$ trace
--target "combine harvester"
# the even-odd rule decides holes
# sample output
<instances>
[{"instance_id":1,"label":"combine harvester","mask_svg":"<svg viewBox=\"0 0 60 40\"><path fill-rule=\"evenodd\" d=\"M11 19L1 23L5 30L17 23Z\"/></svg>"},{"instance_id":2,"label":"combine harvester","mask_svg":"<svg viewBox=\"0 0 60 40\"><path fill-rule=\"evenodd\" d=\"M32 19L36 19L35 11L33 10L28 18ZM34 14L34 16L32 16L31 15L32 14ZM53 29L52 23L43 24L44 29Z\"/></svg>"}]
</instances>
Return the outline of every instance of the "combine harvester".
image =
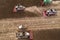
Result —
<instances>
[{"instance_id":1,"label":"combine harvester","mask_svg":"<svg viewBox=\"0 0 60 40\"><path fill-rule=\"evenodd\" d=\"M31 30L25 30L28 29L23 26L21 24L18 29L19 29L17 33L16 34L16 38L17 36L18 40L22 39L26 39L33 40L33 34Z\"/></svg>"},{"instance_id":2,"label":"combine harvester","mask_svg":"<svg viewBox=\"0 0 60 40\"><path fill-rule=\"evenodd\" d=\"M43 16L45 17L55 15L57 15L57 10L55 9L50 8L50 9L43 11ZM51 1L52 5L56 5L60 4L60 1ZM47 2L46 0L45 4Z\"/></svg>"},{"instance_id":3,"label":"combine harvester","mask_svg":"<svg viewBox=\"0 0 60 40\"><path fill-rule=\"evenodd\" d=\"M53 9L51 8L42 12L42 13L41 12L38 7L26 7L22 5L19 4L15 6L13 10L13 12L24 11L30 12L34 13L35 11L40 14L42 14L43 13L43 16L47 16L54 15L57 13L56 10L57 9ZM42 7L45 6L53 4L59 4L60 2L60 1L56 1L48 0L40 0L40 4ZM33 9L32 10L32 8L33 8ZM34 10L34 11L33 12L33 10Z\"/></svg>"},{"instance_id":4,"label":"combine harvester","mask_svg":"<svg viewBox=\"0 0 60 40\"><path fill-rule=\"evenodd\" d=\"M26 7L20 4L16 4L18 5L14 6L13 12L23 11L27 8L29 7ZM48 4L50 5L52 2L52 0L40 0L40 4L41 6L45 5L49 5Z\"/></svg>"}]
</instances>

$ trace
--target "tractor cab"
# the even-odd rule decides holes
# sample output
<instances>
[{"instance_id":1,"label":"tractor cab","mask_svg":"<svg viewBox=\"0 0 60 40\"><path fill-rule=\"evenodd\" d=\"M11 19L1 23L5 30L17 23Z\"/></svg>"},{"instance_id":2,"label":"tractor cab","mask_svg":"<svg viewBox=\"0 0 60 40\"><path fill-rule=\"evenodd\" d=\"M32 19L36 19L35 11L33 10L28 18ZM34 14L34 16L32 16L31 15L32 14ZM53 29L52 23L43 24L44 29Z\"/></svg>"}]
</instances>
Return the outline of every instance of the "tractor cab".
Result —
<instances>
[{"instance_id":1,"label":"tractor cab","mask_svg":"<svg viewBox=\"0 0 60 40\"><path fill-rule=\"evenodd\" d=\"M16 35L18 39L32 39L31 34L32 36L31 32L32 33L30 30L26 30L28 29L23 26L21 24L18 28L18 31Z\"/></svg>"}]
</instances>

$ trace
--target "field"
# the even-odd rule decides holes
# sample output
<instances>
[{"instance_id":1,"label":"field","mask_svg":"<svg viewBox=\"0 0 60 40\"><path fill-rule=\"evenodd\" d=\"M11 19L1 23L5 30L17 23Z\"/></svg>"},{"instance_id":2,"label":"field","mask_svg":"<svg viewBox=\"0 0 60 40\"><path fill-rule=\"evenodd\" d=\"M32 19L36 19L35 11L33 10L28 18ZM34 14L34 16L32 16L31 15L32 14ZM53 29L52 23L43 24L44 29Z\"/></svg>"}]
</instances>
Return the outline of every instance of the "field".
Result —
<instances>
[{"instance_id":1,"label":"field","mask_svg":"<svg viewBox=\"0 0 60 40\"><path fill-rule=\"evenodd\" d=\"M60 4L56 5L52 5L47 7L48 6L44 7L37 7L41 10L45 8L46 9L47 9L51 7L51 8L55 8L57 11L57 16L55 16L44 18L44 17L40 15L38 17L38 14L31 13L27 12L29 13L25 12L19 13L21 12L17 13L13 13L12 11L15 4L19 3L19 1L9 0L11 1L8 0L4 1L6 0L2 1L4 0L0 0L0 5L1 3L0 8L0 40L17 40L16 35L17 29L18 31L18 26L22 24L23 25L29 29L27 30L32 30L33 32L34 40L60 40ZM30 6L32 6L31 4ZM26 2L26 4L27 4L27 3ZM33 3L33 5L34 5L34 4ZM35 5L36 5L36 4L35 3ZM28 4L28 6L29 6L29 5ZM24 39L23 38L23 40L24 40Z\"/></svg>"}]
</instances>

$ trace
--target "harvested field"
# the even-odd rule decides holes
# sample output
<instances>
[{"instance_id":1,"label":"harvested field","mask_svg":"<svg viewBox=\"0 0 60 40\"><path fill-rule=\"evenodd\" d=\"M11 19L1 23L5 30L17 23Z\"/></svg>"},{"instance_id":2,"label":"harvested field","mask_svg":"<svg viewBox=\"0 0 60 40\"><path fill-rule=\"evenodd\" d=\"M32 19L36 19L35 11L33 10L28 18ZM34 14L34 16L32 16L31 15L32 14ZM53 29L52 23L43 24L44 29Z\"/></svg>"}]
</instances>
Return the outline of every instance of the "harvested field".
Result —
<instances>
[{"instance_id":1,"label":"harvested field","mask_svg":"<svg viewBox=\"0 0 60 40\"><path fill-rule=\"evenodd\" d=\"M0 40L17 40L16 35L16 33L18 29L17 27L22 24L26 27L29 29L27 30L32 30L33 32L34 39L32 40L60 40L60 4L56 5L54 5L43 7L37 7L41 10L51 8L55 8L57 11L57 16L54 16L45 18L40 15L38 17L38 14L36 14L28 12L23 12L19 13L21 12L15 13L13 13L12 10L14 6L15 5L19 3L20 2L24 4L25 2L18 1L14 0L3 0L5 1L1 0L0 1L0 5L1 3L0 8ZM27 3L24 5L30 6L34 5L35 6L37 2L34 4L30 4L30 2L28 3L31 5L27 5ZM22 40L28 40L26 39L19 39ZM22 1L23 1L24 0L22 0ZM38 2L39 2L39 1L38 0ZM13 2L14 2L14 3L13 4ZM32 3L33 3L33 2L32 1ZM32 7L32 9L33 9L33 8Z\"/></svg>"}]
</instances>

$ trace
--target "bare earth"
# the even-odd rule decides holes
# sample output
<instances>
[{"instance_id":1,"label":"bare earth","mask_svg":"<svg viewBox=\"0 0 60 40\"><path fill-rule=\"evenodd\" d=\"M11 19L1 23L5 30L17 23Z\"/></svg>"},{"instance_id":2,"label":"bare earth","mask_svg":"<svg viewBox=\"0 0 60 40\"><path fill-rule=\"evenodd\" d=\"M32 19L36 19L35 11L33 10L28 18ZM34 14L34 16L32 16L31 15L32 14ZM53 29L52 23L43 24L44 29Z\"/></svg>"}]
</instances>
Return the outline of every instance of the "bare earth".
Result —
<instances>
[{"instance_id":1,"label":"bare earth","mask_svg":"<svg viewBox=\"0 0 60 40\"><path fill-rule=\"evenodd\" d=\"M32 30L33 31L34 40L60 40L60 5L58 4L58 5L51 5L50 7L38 7L39 9L42 10L42 9L46 9L51 7L51 8L56 8L57 9L57 16L47 17L47 18L45 18L42 16L37 17L36 15L35 17L30 17L30 15L26 16L20 18L19 14L16 16L16 14L14 14L17 18L12 18L13 16L11 18L9 18L9 15L8 18L6 18L5 19L3 18L3 19L0 19L0 40L17 40L17 38L16 38L16 33L18 29L17 28L19 25L23 24L24 26L28 28L28 30ZM18 15L19 17L17 17ZM33 7L32 10L33 10ZM32 14L31 15L32 15ZM5 16L6 17L6 16Z\"/></svg>"}]
</instances>

